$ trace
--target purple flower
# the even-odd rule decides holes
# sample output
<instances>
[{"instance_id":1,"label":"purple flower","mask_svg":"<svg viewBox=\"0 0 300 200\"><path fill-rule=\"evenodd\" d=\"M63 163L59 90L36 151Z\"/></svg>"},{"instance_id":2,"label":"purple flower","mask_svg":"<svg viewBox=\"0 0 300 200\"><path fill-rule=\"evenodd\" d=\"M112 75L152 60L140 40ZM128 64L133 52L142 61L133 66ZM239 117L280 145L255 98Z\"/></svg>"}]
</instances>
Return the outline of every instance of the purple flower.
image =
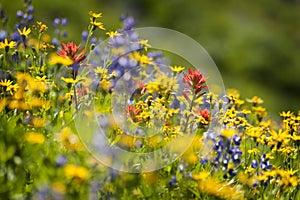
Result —
<instances>
[{"instance_id":1,"label":"purple flower","mask_svg":"<svg viewBox=\"0 0 300 200\"><path fill-rule=\"evenodd\" d=\"M58 26L60 23L60 19L59 18L55 18L53 22L53 26Z\"/></svg>"},{"instance_id":2,"label":"purple flower","mask_svg":"<svg viewBox=\"0 0 300 200\"><path fill-rule=\"evenodd\" d=\"M252 167L253 168L257 168L258 164L257 160L253 159L255 160L252 160L251 168Z\"/></svg>"},{"instance_id":3,"label":"purple flower","mask_svg":"<svg viewBox=\"0 0 300 200\"><path fill-rule=\"evenodd\" d=\"M56 163L56 167L60 167L64 166L67 162L67 157L64 155L60 155L56 157L56 161L55 161Z\"/></svg>"},{"instance_id":4,"label":"purple flower","mask_svg":"<svg viewBox=\"0 0 300 200\"><path fill-rule=\"evenodd\" d=\"M59 40L57 38L53 38L52 40L52 44L55 46L58 46L59 44Z\"/></svg>"},{"instance_id":5,"label":"purple flower","mask_svg":"<svg viewBox=\"0 0 300 200\"><path fill-rule=\"evenodd\" d=\"M174 185L178 182L177 177L176 176L172 176L171 181L170 179L169 184L173 186Z\"/></svg>"},{"instance_id":6,"label":"purple flower","mask_svg":"<svg viewBox=\"0 0 300 200\"><path fill-rule=\"evenodd\" d=\"M67 37L68 35L67 31L64 31L62 34L63 37Z\"/></svg>"},{"instance_id":7,"label":"purple flower","mask_svg":"<svg viewBox=\"0 0 300 200\"><path fill-rule=\"evenodd\" d=\"M127 31L127 30L131 30L136 24L136 23L133 18L134 17L127 17L123 19L123 29Z\"/></svg>"},{"instance_id":8,"label":"purple flower","mask_svg":"<svg viewBox=\"0 0 300 200\"><path fill-rule=\"evenodd\" d=\"M64 27L65 26L69 23L68 22L67 18L63 18L61 21L61 23Z\"/></svg>"},{"instance_id":9,"label":"purple flower","mask_svg":"<svg viewBox=\"0 0 300 200\"><path fill-rule=\"evenodd\" d=\"M23 16L23 12L20 10L18 10L16 16L17 14L17 17L21 18Z\"/></svg>"},{"instance_id":10,"label":"purple flower","mask_svg":"<svg viewBox=\"0 0 300 200\"><path fill-rule=\"evenodd\" d=\"M8 32L2 29L1 31L0 29L0 40L1 42L4 41L5 37L6 39L8 35L7 33Z\"/></svg>"},{"instance_id":11,"label":"purple flower","mask_svg":"<svg viewBox=\"0 0 300 200\"><path fill-rule=\"evenodd\" d=\"M27 9L27 12L31 14L34 12L34 7L33 6L29 6Z\"/></svg>"},{"instance_id":12,"label":"purple flower","mask_svg":"<svg viewBox=\"0 0 300 200\"><path fill-rule=\"evenodd\" d=\"M82 34L82 39L83 41L87 41L88 36L88 32L87 31L83 31Z\"/></svg>"}]
</instances>

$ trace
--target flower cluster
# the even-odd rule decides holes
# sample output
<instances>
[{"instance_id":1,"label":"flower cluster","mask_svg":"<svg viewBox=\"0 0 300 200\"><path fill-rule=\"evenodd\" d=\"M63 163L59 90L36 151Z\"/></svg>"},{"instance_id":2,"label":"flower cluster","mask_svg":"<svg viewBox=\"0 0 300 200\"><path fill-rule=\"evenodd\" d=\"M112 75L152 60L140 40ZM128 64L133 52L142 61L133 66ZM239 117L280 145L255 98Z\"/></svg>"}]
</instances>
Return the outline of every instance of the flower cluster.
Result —
<instances>
[{"instance_id":1,"label":"flower cluster","mask_svg":"<svg viewBox=\"0 0 300 200\"><path fill-rule=\"evenodd\" d=\"M34 8L29 0L25 0L24 10L17 11L17 23L12 30L0 28L0 162L0 198L11 199L169 199L177 198L190 199L262 199L266 198L283 199L299 199L300 174L299 170L300 126L300 114L287 111L280 113L282 120L273 120L263 105L263 100L256 96L244 100L237 90L229 89L223 97L212 93L207 82L206 74L190 66L170 66L162 51L152 51L148 40L140 37L133 27L137 24L131 16L122 17L123 26L119 29L106 32L104 38L95 38L95 31L106 31L101 20L102 13L88 12L90 18L88 29L83 31L81 44L68 40L67 34L62 28L71 23L65 18L55 18L52 25L55 30L54 35L48 34L48 26L33 18ZM107 139L109 146L115 146L134 153L148 153L165 147L162 160L167 161L174 158L173 162L154 172L143 172L139 174L120 172L102 165L85 150L85 143L80 137L74 119L79 115L88 120L96 118L106 136L89 138L89 133L85 135L99 152L104 153L103 140ZM126 165L136 168L142 168L150 164L141 160L133 167L130 159ZM108 163L114 163L116 155L109 153L103 157ZM8 18L1 9L1 23L7 23ZM112 114L123 116L125 119L111 118ZM166 146L172 142L177 145Z\"/></svg>"}]
</instances>

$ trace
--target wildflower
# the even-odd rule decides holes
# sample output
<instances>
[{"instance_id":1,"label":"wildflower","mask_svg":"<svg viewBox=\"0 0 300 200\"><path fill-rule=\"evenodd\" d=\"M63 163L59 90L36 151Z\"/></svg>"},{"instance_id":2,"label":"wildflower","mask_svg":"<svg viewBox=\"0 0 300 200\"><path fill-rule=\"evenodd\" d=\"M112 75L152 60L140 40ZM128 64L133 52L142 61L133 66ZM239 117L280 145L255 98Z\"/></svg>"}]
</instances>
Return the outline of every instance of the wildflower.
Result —
<instances>
[{"instance_id":1,"label":"wildflower","mask_svg":"<svg viewBox=\"0 0 300 200\"><path fill-rule=\"evenodd\" d=\"M118 31L109 31L111 32L106 32L107 35L112 38L116 36L120 36L120 32L119 34Z\"/></svg>"},{"instance_id":2,"label":"wildflower","mask_svg":"<svg viewBox=\"0 0 300 200\"><path fill-rule=\"evenodd\" d=\"M135 59L142 64L150 65L153 64L153 58L150 58L143 54L144 55L141 55L137 52L136 51L132 54L134 58Z\"/></svg>"},{"instance_id":3,"label":"wildflower","mask_svg":"<svg viewBox=\"0 0 300 200\"><path fill-rule=\"evenodd\" d=\"M152 45L148 44L148 40L140 40L139 42L144 48L146 52L149 46L150 48L151 46Z\"/></svg>"},{"instance_id":4,"label":"wildflower","mask_svg":"<svg viewBox=\"0 0 300 200\"><path fill-rule=\"evenodd\" d=\"M18 91L16 90L20 87L19 86L18 84L13 84L15 85L11 85L7 86L6 91L9 91L12 96L13 94L13 92Z\"/></svg>"},{"instance_id":5,"label":"wildflower","mask_svg":"<svg viewBox=\"0 0 300 200\"><path fill-rule=\"evenodd\" d=\"M0 81L0 86L6 87L10 87L8 86L12 85L13 81L5 79Z\"/></svg>"},{"instance_id":6,"label":"wildflower","mask_svg":"<svg viewBox=\"0 0 300 200\"><path fill-rule=\"evenodd\" d=\"M191 87L193 93L197 95L199 93L203 90L202 89L206 88L208 87L204 85L206 82L206 80L203 74L200 73L200 70L191 70L189 67L188 72L188 74L184 74L183 79L183 83L190 87Z\"/></svg>"},{"instance_id":7,"label":"wildflower","mask_svg":"<svg viewBox=\"0 0 300 200\"><path fill-rule=\"evenodd\" d=\"M84 49L79 53L78 54L79 47L80 46L78 46L72 42L68 42L67 44L63 43L62 44L63 50L62 48L59 52L59 55L65 58L69 57L71 59L75 62L79 62L83 61L86 57L86 55L84 55L85 51L85 49Z\"/></svg>"},{"instance_id":8,"label":"wildflower","mask_svg":"<svg viewBox=\"0 0 300 200\"><path fill-rule=\"evenodd\" d=\"M96 13L92 11L89 11L89 15L95 19L100 18L102 17L102 13Z\"/></svg>"},{"instance_id":9,"label":"wildflower","mask_svg":"<svg viewBox=\"0 0 300 200\"><path fill-rule=\"evenodd\" d=\"M1 98L0 101L0 112L4 109L7 103L7 102L6 98Z\"/></svg>"},{"instance_id":10,"label":"wildflower","mask_svg":"<svg viewBox=\"0 0 300 200\"><path fill-rule=\"evenodd\" d=\"M208 110L206 109L202 110L198 110L197 113L198 114L200 114L198 115L202 117L207 121L209 121L210 114Z\"/></svg>"},{"instance_id":11,"label":"wildflower","mask_svg":"<svg viewBox=\"0 0 300 200\"><path fill-rule=\"evenodd\" d=\"M210 176L208 172L203 171L197 175L192 176L196 182L197 180L199 190L204 193L218 197L224 199L243 199L243 195L241 191L239 191L236 187L232 186L231 186L225 182L224 183L220 182L217 178L213 177Z\"/></svg>"},{"instance_id":12,"label":"wildflower","mask_svg":"<svg viewBox=\"0 0 300 200\"><path fill-rule=\"evenodd\" d=\"M133 17L129 16L130 17L124 17L122 18L123 22L123 29L126 31L131 30L136 24L136 23Z\"/></svg>"},{"instance_id":13,"label":"wildflower","mask_svg":"<svg viewBox=\"0 0 300 200\"><path fill-rule=\"evenodd\" d=\"M252 148L254 149L248 150L249 155L250 154L254 153L252 154L256 155L260 153L260 151L256 148Z\"/></svg>"},{"instance_id":14,"label":"wildflower","mask_svg":"<svg viewBox=\"0 0 300 200\"><path fill-rule=\"evenodd\" d=\"M170 179L169 184L173 186L174 185L178 182L177 177L176 176L172 176L171 181Z\"/></svg>"},{"instance_id":15,"label":"wildflower","mask_svg":"<svg viewBox=\"0 0 300 200\"><path fill-rule=\"evenodd\" d=\"M127 117L129 117L133 122L137 122L141 121L141 119L137 117L141 112L141 110L136 108L136 106L134 105L128 105L126 109L126 113Z\"/></svg>"},{"instance_id":16,"label":"wildflower","mask_svg":"<svg viewBox=\"0 0 300 200\"><path fill-rule=\"evenodd\" d=\"M45 124L46 120L44 118L36 117L32 119L32 123L34 127L38 128L42 128Z\"/></svg>"},{"instance_id":17,"label":"wildflower","mask_svg":"<svg viewBox=\"0 0 300 200\"><path fill-rule=\"evenodd\" d=\"M136 139L134 136L122 134L120 137L119 141L118 141L120 145L131 148L133 148L135 143Z\"/></svg>"},{"instance_id":18,"label":"wildflower","mask_svg":"<svg viewBox=\"0 0 300 200\"><path fill-rule=\"evenodd\" d=\"M64 166L64 172L67 178L72 179L72 178L76 178L82 181L88 180L87 179L89 174L88 170L84 167L80 166L76 166L71 164L68 164Z\"/></svg>"},{"instance_id":19,"label":"wildflower","mask_svg":"<svg viewBox=\"0 0 300 200\"><path fill-rule=\"evenodd\" d=\"M76 135L74 135L69 127L66 127L62 129L59 135L59 140L62 144L62 145L68 149L73 150L82 150L83 147L78 138Z\"/></svg>"},{"instance_id":20,"label":"wildflower","mask_svg":"<svg viewBox=\"0 0 300 200\"><path fill-rule=\"evenodd\" d=\"M260 106L256 107L252 107L252 109L258 118L259 122L260 121L265 117L267 113L266 112L266 108L262 107L263 106Z\"/></svg>"},{"instance_id":21,"label":"wildflower","mask_svg":"<svg viewBox=\"0 0 300 200\"><path fill-rule=\"evenodd\" d=\"M227 138L231 138L232 136L236 134L236 131L232 129L224 129L226 130L222 130L220 134L221 135Z\"/></svg>"},{"instance_id":22,"label":"wildflower","mask_svg":"<svg viewBox=\"0 0 300 200\"><path fill-rule=\"evenodd\" d=\"M282 116L284 118L288 118L293 116L293 112L289 111L285 112L283 110L280 114L280 116Z\"/></svg>"},{"instance_id":23,"label":"wildflower","mask_svg":"<svg viewBox=\"0 0 300 200\"><path fill-rule=\"evenodd\" d=\"M31 132L27 134L26 135L25 137L28 142L32 144L43 144L45 140L45 138L43 134Z\"/></svg>"},{"instance_id":24,"label":"wildflower","mask_svg":"<svg viewBox=\"0 0 300 200\"><path fill-rule=\"evenodd\" d=\"M62 80L67 83L69 83L73 85L75 84L75 80L73 78L69 78L61 77L61 81Z\"/></svg>"},{"instance_id":25,"label":"wildflower","mask_svg":"<svg viewBox=\"0 0 300 200\"><path fill-rule=\"evenodd\" d=\"M59 64L63 65L68 66L72 64L73 64L73 60L71 58L67 57L63 57L56 54L52 54L51 56L50 54L49 63L51 65Z\"/></svg>"},{"instance_id":26,"label":"wildflower","mask_svg":"<svg viewBox=\"0 0 300 200\"><path fill-rule=\"evenodd\" d=\"M251 137L258 138L262 135L263 131L262 131L261 127L255 127L251 126L246 129L246 134Z\"/></svg>"},{"instance_id":27,"label":"wildflower","mask_svg":"<svg viewBox=\"0 0 300 200\"><path fill-rule=\"evenodd\" d=\"M5 49L6 52L8 52L8 50L14 48L16 46L16 42L12 41L8 42L7 38L6 40L5 38L4 42L0 42L0 49Z\"/></svg>"},{"instance_id":28,"label":"wildflower","mask_svg":"<svg viewBox=\"0 0 300 200\"><path fill-rule=\"evenodd\" d=\"M254 96L250 99L247 99L247 102L252 103L254 104L252 105L262 104L263 102L264 101L260 98L256 96Z\"/></svg>"},{"instance_id":29,"label":"wildflower","mask_svg":"<svg viewBox=\"0 0 300 200\"><path fill-rule=\"evenodd\" d=\"M64 166L67 162L67 157L64 155L58 155L55 160L56 162L56 167L60 167Z\"/></svg>"},{"instance_id":30,"label":"wildflower","mask_svg":"<svg viewBox=\"0 0 300 200\"><path fill-rule=\"evenodd\" d=\"M105 29L102 22L100 22L94 21L91 17L90 19L90 24L94 26L94 27L98 27L100 29L105 30Z\"/></svg>"},{"instance_id":31,"label":"wildflower","mask_svg":"<svg viewBox=\"0 0 300 200\"><path fill-rule=\"evenodd\" d=\"M278 142L278 148L281 144L285 143L283 144L287 144L290 140L291 137L290 136L287 130L285 131L284 131L281 129L279 129L278 132L277 132L273 130L271 130L270 134L272 137L272 139Z\"/></svg>"},{"instance_id":32,"label":"wildflower","mask_svg":"<svg viewBox=\"0 0 300 200\"><path fill-rule=\"evenodd\" d=\"M37 22L37 23L39 27L39 32L42 33L48 29L48 27L44 24L41 22Z\"/></svg>"},{"instance_id":33,"label":"wildflower","mask_svg":"<svg viewBox=\"0 0 300 200\"><path fill-rule=\"evenodd\" d=\"M29 27L28 30L25 26L22 31L19 29L17 29L19 33L23 38L27 38L30 33L31 33L31 29Z\"/></svg>"},{"instance_id":34,"label":"wildflower","mask_svg":"<svg viewBox=\"0 0 300 200\"><path fill-rule=\"evenodd\" d=\"M178 73L182 72L185 68L186 67L178 66L170 66L170 68L173 72Z\"/></svg>"}]
</instances>

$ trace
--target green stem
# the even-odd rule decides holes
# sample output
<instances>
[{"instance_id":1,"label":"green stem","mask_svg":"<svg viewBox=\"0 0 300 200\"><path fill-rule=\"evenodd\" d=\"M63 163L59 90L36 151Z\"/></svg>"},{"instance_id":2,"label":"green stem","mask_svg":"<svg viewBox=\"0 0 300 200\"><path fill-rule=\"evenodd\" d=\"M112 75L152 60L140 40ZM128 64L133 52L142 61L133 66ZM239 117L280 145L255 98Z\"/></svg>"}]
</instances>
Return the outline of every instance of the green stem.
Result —
<instances>
[{"instance_id":1,"label":"green stem","mask_svg":"<svg viewBox=\"0 0 300 200\"><path fill-rule=\"evenodd\" d=\"M74 94L74 98L76 111L78 111L79 110L77 97L76 88L76 84L73 85Z\"/></svg>"},{"instance_id":2,"label":"green stem","mask_svg":"<svg viewBox=\"0 0 300 200\"><path fill-rule=\"evenodd\" d=\"M194 92L193 97L190 105L189 112L190 113L191 112L194 105L195 97L196 99L196 95ZM186 122L184 129L183 133L184 132L185 133L187 129L189 121L191 115L190 114L188 114L190 115L186 114L187 119Z\"/></svg>"}]
</instances>

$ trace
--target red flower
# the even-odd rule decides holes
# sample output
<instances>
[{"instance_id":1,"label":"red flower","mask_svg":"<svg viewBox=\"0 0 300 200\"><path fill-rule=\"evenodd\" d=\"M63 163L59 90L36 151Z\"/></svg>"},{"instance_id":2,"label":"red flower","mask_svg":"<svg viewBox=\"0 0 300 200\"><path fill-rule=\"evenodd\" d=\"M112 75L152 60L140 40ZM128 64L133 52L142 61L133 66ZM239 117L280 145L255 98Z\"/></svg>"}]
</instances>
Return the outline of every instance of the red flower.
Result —
<instances>
[{"instance_id":1,"label":"red flower","mask_svg":"<svg viewBox=\"0 0 300 200\"><path fill-rule=\"evenodd\" d=\"M60 55L64 57L68 57L70 58L75 62L80 62L86 58L86 55L84 55L85 51L85 49L83 49L79 54L78 52L79 48L76 44L72 42L68 42L67 44L63 43L62 44L63 50L62 48L59 52L59 56Z\"/></svg>"},{"instance_id":2,"label":"red flower","mask_svg":"<svg viewBox=\"0 0 300 200\"><path fill-rule=\"evenodd\" d=\"M203 74L200 73L200 70L191 70L189 67L188 72L188 74L184 74L183 79L183 83L190 87L192 91L196 94L198 94L202 89L207 88L206 84L205 86L206 80Z\"/></svg>"},{"instance_id":3,"label":"red flower","mask_svg":"<svg viewBox=\"0 0 300 200\"><path fill-rule=\"evenodd\" d=\"M197 115L198 114L203 117L206 121L209 121L210 114L208 110L206 108L205 110L201 110L197 111Z\"/></svg>"},{"instance_id":4,"label":"red flower","mask_svg":"<svg viewBox=\"0 0 300 200\"><path fill-rule=\"evenodd\" d=\"M141 111L141 110L136 108L135 105L128 105L126 109L126 113L127 117L131 118L133 122L139 122L142 120L138 118L137 119L137 115L139 115Z\"/></svg>"}]
</instances>

